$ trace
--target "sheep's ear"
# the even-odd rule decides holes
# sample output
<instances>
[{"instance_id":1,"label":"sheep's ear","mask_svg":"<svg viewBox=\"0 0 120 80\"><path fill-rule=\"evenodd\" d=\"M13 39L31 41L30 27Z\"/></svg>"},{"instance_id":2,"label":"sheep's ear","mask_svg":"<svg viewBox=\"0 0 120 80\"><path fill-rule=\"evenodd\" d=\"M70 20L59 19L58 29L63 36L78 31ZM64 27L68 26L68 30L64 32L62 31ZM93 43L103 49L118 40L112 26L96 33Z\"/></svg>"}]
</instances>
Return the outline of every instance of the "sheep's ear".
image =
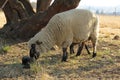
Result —
<instances>
[{"instance_id":1,"label":"sheep's ear","mask_svg":"<svg viewBox=\"0 0 120 80\"><path fill-rule=\"evenodd\" d=\"M43 43L41 41L40 43L37 39L36 44L39 45Z\"/></svg>"}]
</instances>

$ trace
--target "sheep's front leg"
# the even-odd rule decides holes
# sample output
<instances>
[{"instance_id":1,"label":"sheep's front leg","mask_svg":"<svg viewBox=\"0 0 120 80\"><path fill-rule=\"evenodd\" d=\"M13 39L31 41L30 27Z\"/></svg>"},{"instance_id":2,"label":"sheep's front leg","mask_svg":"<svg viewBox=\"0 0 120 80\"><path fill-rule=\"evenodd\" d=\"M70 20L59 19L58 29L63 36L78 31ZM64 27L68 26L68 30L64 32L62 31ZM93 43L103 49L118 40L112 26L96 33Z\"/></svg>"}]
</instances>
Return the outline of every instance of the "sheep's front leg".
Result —
<instances>
[{"instance_id":1,"label":"sheep's front leg","mask_svg":"<svg viewBox=\"0 0 120 80\"><path fill-rule=\"evenodd\" d=\"M67 61L68 55L67 48L63 48L62 50L63 50L62 62L64 61L65 63Z\"/></svg>"}]
</instances>

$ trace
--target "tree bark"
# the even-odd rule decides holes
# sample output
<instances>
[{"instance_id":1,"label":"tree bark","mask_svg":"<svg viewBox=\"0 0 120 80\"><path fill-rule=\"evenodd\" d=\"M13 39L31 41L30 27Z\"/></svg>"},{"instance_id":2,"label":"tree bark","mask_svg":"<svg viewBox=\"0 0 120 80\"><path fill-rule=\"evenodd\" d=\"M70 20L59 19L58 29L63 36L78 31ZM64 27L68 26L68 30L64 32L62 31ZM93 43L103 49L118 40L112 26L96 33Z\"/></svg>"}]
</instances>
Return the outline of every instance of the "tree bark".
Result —
<instances>
[{"instance_id":1,"label":"tree bark","mask_svg":"<svg viewBox=\"0 0 120 80\"><path fill-rule=\"evenodd\" d=\"M15 38L19 38L23 40L27 40L32 37L44 27L45 27L48 22L49 21L51 17L60 12L61 12L72 9L76 8L81 0L55 0L54 2L48 9L43 12L37 13L31 17L28 18L23 20L19 21L19 23L11 25L12 27L11 31L7 31L6 34L11 37Z\"/></svg>"},{"instance_id":2,"label":"tree bark","mask_svg":"<svg viewBox=\"0 0 120 80\"><path fill-rule=\"evenodd\" d=\"M18 16L15 10L14 10L10 7L9 3L6 3L5 7L3 9L6 19L7 23L6 22L7 25L12 24L12 23L17 21L18 20Z\"/></svg>"},{"instance_id":3,"label":"tree bark","mask_svg":"<svg viewBox=\"0 0 120 80\"><path fill-rule=\"evenodd\" d=\"M23 6L24 4L25 9L27 12L29 16L31 16L35 14L35 13L29 1L30 0L20 0L18 1L22 2Z\"/></svg>"},{"instance_id":4,"label":"tree bark","mask_svg":"<svg viewBox=\"0 0 120 80\"><path fill-rule=\"evenodd\" d=\"M52 0L37 0L37 4L36 11L38 12L42 12L48 9L48 7L49 7Z\"/></svg>"},{"instance_id":5,"label":"tree bark","mask_svg":"<svg viewBox=\"0 0 120 80\"><path fill-rule=\"evenodd\" d=\"M5 0L1 0L0 3L0 9L2 7L5 2Z\"/></svg>"},{"instance_id":6,"label":"tree bark","mask_svg":"<svg viewBox=\"0 0 120 80\"><path fill-rule=\"evenodd\" d=\"M6 3L6 4L3 9L6 19L6 23L3 27L1 31L0 29L1 33L3 33L11 30L11 26L9 25L17 23L19 19L18 14L16 11L11 8L9 3Z\"/></svg>"},{"instance_id":7,"label":"tree bark","mask_svg":"<svg viewBox=\"0 0 120 80\"><path fill-rule=\"evenodd\" d=\"M28 16L28 14L25 8L21 2L17 0L9 0L8 3L9 3L11 8L19 13L18 14L18 15L20 19L27 18Z\"/></svg>"},{"instance_id":8,"label":"tree bark","mask_svg":"<svg viewBox=\"0 0 120 80\"><path fill-rule=\"evenodd\" d=\"M13 28L13 27L17 27L15 26L12 27L11 25L15 25L18 24L19 21L25 18L27 18L33 15L34 13L34 12L28 0L18 0L20 1L16 0L8 0L8 1L4 7L3 8L4 13L6 18L6 23L0 31L2 33L6 32L10 32ZM4 2L7 0L2 0ZM4 3L1 4L1 5L2 6Z\"/></svg>"}]
</instances>

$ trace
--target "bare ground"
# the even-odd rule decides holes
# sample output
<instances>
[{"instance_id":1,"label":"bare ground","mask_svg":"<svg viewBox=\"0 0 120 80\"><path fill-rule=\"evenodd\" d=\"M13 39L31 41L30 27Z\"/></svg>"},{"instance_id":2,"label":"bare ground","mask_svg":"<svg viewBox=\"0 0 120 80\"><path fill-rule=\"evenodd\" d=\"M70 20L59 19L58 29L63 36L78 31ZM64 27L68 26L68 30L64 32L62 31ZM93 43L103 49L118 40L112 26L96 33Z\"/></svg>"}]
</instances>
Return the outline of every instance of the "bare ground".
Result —
<instances>
[{"instance_id":1,"label":"bare ground","mask_svg":"<svg viewBox=\"0 0 120 80\"><path fill-rule=\"evenodd\" d=\"M92 59L90 54L89 56L85 50L85 48L83 51L81 56L77 57L75 57L75 54L69 55L69 57L68 62L61 62L62 53L60 49L56 48L56 51L51 51L47 53L41 55L39 59L36 63L32 64L31 65L31 69L23 69L21 63L22 56L29 55L29 54L26 42L17 44L14 44L15 40L11 40L0 38L0 80L120 80L120 36L120 25L119 20L120 22L120 16L106 16L100 15L100 35L98 45L98 54L96 58ZM5 19L3 13L0 13L0 27L2 27L5 23ZM113 38L116 36L118 36L118 38Z\"/></svg>"}]
</instances>

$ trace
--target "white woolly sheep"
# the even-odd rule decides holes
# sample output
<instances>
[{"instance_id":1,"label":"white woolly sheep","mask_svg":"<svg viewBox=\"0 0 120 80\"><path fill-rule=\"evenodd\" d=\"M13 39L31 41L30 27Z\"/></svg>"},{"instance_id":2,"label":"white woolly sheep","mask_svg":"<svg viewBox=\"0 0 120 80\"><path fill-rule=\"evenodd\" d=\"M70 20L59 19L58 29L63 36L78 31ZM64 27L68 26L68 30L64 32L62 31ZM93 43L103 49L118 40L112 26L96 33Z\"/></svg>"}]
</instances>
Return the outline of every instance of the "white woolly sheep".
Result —
<instances>
[{"instance_id":1,"label":"white woolly sheep","mask_svg":"<svg viewBox=\"0 0 120 80\"><path fill-rule=\"evenodd\" d=\"M93 45L93 57L97 56L96 55L96 48L98 36L99 27L98 20L97 16L91 12L87 10L81 9L74 9L60 13L57 14L51 18L49 22L46 26L45 28L44 28L34 36L34 37L30 39L28 43L30 50L30 57L32 58L36 58L37 60L38 56L37 55L41 53L47 52L49 50L55 45L59 46L57 47L62 47L63 53L62 61L66 61L68 56L67 49L72 43L83 43L87 41L89 38L92 41ZM34 48L33 46L34 44Z\"/></svg>"}]
</instances>

